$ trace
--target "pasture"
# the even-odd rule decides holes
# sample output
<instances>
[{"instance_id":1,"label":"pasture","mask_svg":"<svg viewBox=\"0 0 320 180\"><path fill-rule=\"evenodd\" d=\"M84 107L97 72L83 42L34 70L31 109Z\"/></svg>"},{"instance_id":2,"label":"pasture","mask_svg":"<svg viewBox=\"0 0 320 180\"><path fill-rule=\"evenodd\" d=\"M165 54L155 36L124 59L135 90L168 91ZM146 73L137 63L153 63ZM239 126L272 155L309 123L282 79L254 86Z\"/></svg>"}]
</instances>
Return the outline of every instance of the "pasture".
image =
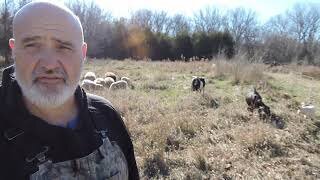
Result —
<instances>
[{"instance_id":1,"label":"pasture","mask_svg":"<svg viewBox=\"0 0 320 180\"><path fill-rule=\"evenodd\" d=\"M190 62L138 61L126 60L122 61L108 60L90 60L85 63L82 76L89 71L94 71L99 78L109 71L114 72L119 78L125 76L130 78L134 88L124 90L110 91L106 89L94 90L89 92L105 97L120 111L131 134L134 145L136 158L142 179L266 179L320 179L320 173L320 69L315 67L290 65L271 67L260 64L250 64L241 60L232 62L223 60ZM245 95L252 86L256 87L265 102L273 112L282 118L285 123L285 129L279 129L270 122L261 121L255 111L252 116L247 110ZM301 102L312 103L316 108L316 119L311 119L297 113ZM206 78L206 84L204 93L192 92L191 87L192 76L202 76Z\"/></svg>"},{"instance_id":2,"label":"pasture","mask_svg":"<svg viewBox=\"0 0 320 180\"><path fill-rule=\"evenodd\" d=\"M223 60L206 62L163 62L133 61L129 60L119 61L88 60L84 67L84 72L91 71L95 72L98 77L109 71L116 73L119 77L126 76L131 79L135 88L131 89L114 91L98 90L92 92L108 99L120 111L131 134L133 141L140 174L143 179L295 179L320 179L320 109L316 110L316 119L309 119L297 113L301 102L312 103L316 108L320 108L320 93L319 68L293 65L270 67L260 64L250 64L242 61L228 62ZM285 123L285 129L278 129L271 123L260 120L256 112L252 116L247 110L247 105L244 99L246 93L252 86L256 87L265 102L273 112L282 118ZM192 92L190 87L192 76L204 76L207 82L204 93Z\"/></svg>"}]
</instances>

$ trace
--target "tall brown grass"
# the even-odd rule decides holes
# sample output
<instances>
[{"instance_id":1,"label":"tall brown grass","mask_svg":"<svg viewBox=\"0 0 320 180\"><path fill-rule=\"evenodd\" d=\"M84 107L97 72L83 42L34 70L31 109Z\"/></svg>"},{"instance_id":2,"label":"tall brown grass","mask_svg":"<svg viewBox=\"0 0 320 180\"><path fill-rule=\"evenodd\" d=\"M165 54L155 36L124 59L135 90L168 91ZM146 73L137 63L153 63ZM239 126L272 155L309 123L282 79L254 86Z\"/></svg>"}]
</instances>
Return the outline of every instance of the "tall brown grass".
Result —
<instances>
[{"instance_id":1,"label":"tall brown grass","mask_svg":"<svg viewBox=\"0 0 320 180\"><path fill-rule=\"evenodd\" d=\"M318 67L312 66L308 66L303 69L301 75L302 73L303 77L307 77L316 79L320 80L320 68Z\"/></svg>"},{"instance_id":2,"label":"tall brown grass","mask_svg":"<svg viewBox=\"0 0 320 180\"><path fill-rule=\"evenodd\" d=\"M256 63L250 63L247 61L241 58L232 61L228 61L221 59L214 61L215 71L215 75L218 76L227 76L232 78L232 82L235 84L241 84L245 83L258 82L258 81L263 79L264 78L263 73L265 69L265 65L260 64Z\"/></svg>"},{"instance_id":3,"label":"tall brown grass","mask_svg":"<svg viewBox=\"0 0 320 180\"><path fill-rule=\"evenodd\" d=\"M130 132L140 173L141 179L270 179L320 179L320 129L319 112L317 112L318 119L312 120L296 113L302 100L306 98L306 89L311 85L314 92L313 100L319 107L320 97L320 83L318 79L319 68L306 66L289 65L269 68L259 63L250 63L241 58L231 60L217 59L211 61L189 62L164 62L136 61L90 60L85 63L83 75L86 71L94 71L100 78L107 71L115 72L119 77L126 76L133 80L134 89L121 90L117 91L99 90L90 92L106 98L117 108ZM286 124L285 129L278 129L270 122L261 121L258 117L257 112L249 113L243 97L251 84L256 85L266 104L270 107L272 112L280 116ZM204 93L192 92L190 88L192 76L204 76L207 81ZM301 75L313 77L305 80Z\"/></svg>"},{"instance_id":4,"label":"tall brown grass","mask_svg":"<svg viewBox=\"0 0 320 180\"><path fill-rule=\"evenodd\" d=\"M293 87L285 81L280 81L280 78L302 78L298 73L287 76L280 73L273 73L260 64L251 64L244 61L227 61L223 60L203 62L143 62L125 60L127 61L93 62L86 65L85 69L95 71L101 75L106 71L112 71L123 76L129 76L133 81L135 89L122 90L113 92L106 90L101 90L92 92L109 99L120 112L129 130L134 143L135 153L142 179L299 179L315 179L320 178L320 126L319 120L306 119L296 112L299 107L299 97L303 96L304 92L284 91ZM247 106L243 99L249 84L254 84L262 80L267 82L259 89L265 103L270 106L272 111L285 120L286 125L284 129L278 129L270 122L265 122L259 119L256 112L252 115L246 110ZM193 75L205 76L208 80L204 94L190 91L191 80ZM265 72L277 75L269 79ZM304 81L299 80L294 86L300 86ZM315 84L320 82L314 79L308 81ZM320 86L315 86L315 91L320 91ZM320 101L320 97L315 96L315 100Z\"/></svg>"}]
</instances>

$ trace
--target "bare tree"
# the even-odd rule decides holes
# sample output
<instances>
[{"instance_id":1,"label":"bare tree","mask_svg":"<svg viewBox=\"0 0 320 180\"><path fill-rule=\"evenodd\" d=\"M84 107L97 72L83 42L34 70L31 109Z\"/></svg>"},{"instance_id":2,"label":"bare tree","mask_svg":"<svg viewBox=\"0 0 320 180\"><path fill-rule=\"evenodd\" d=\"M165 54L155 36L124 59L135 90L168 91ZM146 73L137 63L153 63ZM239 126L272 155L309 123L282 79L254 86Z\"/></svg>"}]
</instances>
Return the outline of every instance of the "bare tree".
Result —
<instances>
[{"instance_id":1,"label":"bare tree","mask_svg":"<svg viewBox=\"0 0 320 180\"><path fill-rule=\"evenodd\" d=\"M112 21L112 17L111 13L107 12L106 12L92 0L90 1L70 0L67 4L67 5L79 18L82 23L83 28L84 30L84 34L85 40L88 44L90 48L89 47L88 55L91 56L95 56L100 53L99 52L100 50L99 46L100 42L102 36L104 36L103 32L108 32L107 28L111 21Z\"/></svg>"},{"instance_id":2,"label":"bare tree","mask_svg":"<svg viewBox=\"0 0 320 180\"><path fill-rule=\"evenodd\" d=\"M315 47L315 41L318 40L319 36L320 18L320 12L317 6L315 6L311 4L297 4L292 10L287 12L286 14L288 18L290 21L289 22L290 32L292 32L292 36L298 40L302 45L301 51L298 58L302 60L306 58L308 61L308 63L313 63Z\"/></svg>"},{"instance_id":3,"label":"bare tree","mask_svg":"<svg viewBox=\"0 0 320 180\"><path fill-rule=\"evenodd\" d=\"M85 34L89 37L93 37L102 22L106 20L106 14L94 1L90 1L92 2L87 6L87 10L84 22L85 22L84 26L85 30Z\"/></svg>"},{"instance_id":4,"label":"bare tree","mask_svg":"<svg viewBox=\"0 0 320 180\"><path fill-rule=\"evenodd\" d=\"M15 12L16 11L17 11L22 7L28 3L32 1L33 0L19 0L17 3Z\"/></svg>"},{"instance_id":5,"label":"bare tree","mask_svg":"<svg viewBox=\"0 0 320 180\"><path fill-rule=\"evenodd\" d=\"M139 27L143 29L149 29L151 30L153 26L153 12L149 10L145 9L141 9L141 10L136 11L131 14L130 22L131 24Z\"/></svg>"},{"instance_id":6,"label":"bare tree","mask_svg":"<svg viewBox=\"0 0 320 180\"><path fill-rule=\"evenodd\" d=\"M66 4L78 17L82 23L84 23L86 14L86 10L87 6L84 0L69 0Z\"/></svg>"},{"instance_id":7,"label":"bare tree","mask_svg":"<svg viewBox=\"0 0 320 180\"><path fill-rule=\"evenodd\" d=\"M315 35L317 32L319 28L320 16L319 11L315 7L311 7L311 5L301 4L297 4L292 10L287 12L287 15L290 20L290 30L294 33L293 35L301 42L305 42L309 40L310 39L314 39Z\"/></svg>"},{"instance_id":8,"label":"bare tree","mask_svg":"<svg viewBox=\"0 0 320 180\"><path fill-rule=\"evenodd\" d=\"M289 23L289 19L283 15L277 15L275 16L270 18L270 20L266 23L264 27L265 33L270 33L282 35L288 35L290 32L288 24Z\"/></svg>"},{"instance_id":9,"label":"bare tree","mask_svg":"<svg viewBox=\"0 0 320 180\"><path fill-rule=\"evenodd\" d=\"M170 23L170 19L167 13L163 11L157 12L158 11L154 11L152 17L152 32L159 33L163 33L167 34L169 31Z\"/></svg>"},{"instance_id":10,"label":"bare tree","mask_svg":"<svg viewBox=\"0 0 320 180\"><path fill-rule=\"evenodd\" d=\"M279 34L271 34L267 36L266 36L264 40L263 56L262 58L265 63L278 63L282 64L291 62L296 58L297 54L297 50L299 46L298 42L292 38L288 36Z\"/></svg>"},{"instance_id":11,"label":"bare tree","mask_svg":"<svg viewBox=\"0 0 320 180\"><path fill-rule=\"evenodd\" d=\"M194 15L194 19L195 31L207 32L208 33L212 32L219 31L222 29L223 20L223 16L221 16L219 9L215 8L207 7L203 10L200 10L196 13Z\"/></svg>"},{"instance_id":12,"label":"bare tree","mask_svg":"<svg viewBox=\"0 0 320 180\"><path fill-rule=\"evenodd\" d=\"M170 29L169 34L176 36L177 34L184 33L189 33L191 30L191 24L189 22L191 21L188 18L181 14L176 14L171 18Z\"/></svg>"},{"instance_id":13,"label":"bare tree","mask_svg":"<svg viewBox=\"0 0 320 180\"><path fill-rule=\"evenodd\" d=\"M232 10L228 11L227 16L227 21L226 28L231 34L234 38L235 41L236 53L239 53L241 45L243 47L244 47L248 54L252 52L248 52L252 50L254 44L259 34L259 28L256 13L251 10L247 10L243 8L237 8Z\"/></svg>"},{"instance_id":14,"label":"bare tree","mask_svg":"<svg viewBox=\"0 0 320 180\"><path fill-rule=\"evenodd\" d=\"M141 9L132 13L129 21L131 25L142 28L143 29L147 29L154 33L163 33L167 34L169 31L171 27L171 20L167 13L163 11L155 11L153 12L149 10L145 9Z\"/></svg>"},{"instance_id":15,"label":"bare tree","mask_svg":"<svg viewBox=\"0 0 320 180\"><path fill-rule=\"evenodd\" d=\"M13 13L14 3L13 1L5 0L4 1L1 5L0 16L0 54L4 56L5 60L5 63L8 64L10 63L10 50L8 45L8 41L9 39L12 35L12 27Z\"/></svg>"}]
</instances>

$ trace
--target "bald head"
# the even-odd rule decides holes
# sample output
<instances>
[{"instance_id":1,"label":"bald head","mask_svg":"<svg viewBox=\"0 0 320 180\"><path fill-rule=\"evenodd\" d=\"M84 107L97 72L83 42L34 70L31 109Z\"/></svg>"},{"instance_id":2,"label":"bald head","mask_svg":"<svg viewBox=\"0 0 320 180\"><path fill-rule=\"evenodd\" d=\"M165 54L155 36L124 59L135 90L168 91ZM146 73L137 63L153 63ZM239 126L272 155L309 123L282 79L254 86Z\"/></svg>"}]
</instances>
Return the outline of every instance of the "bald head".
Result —
<instances>
[{"instance_id":1,"label":"bald head","mask_svg":"<svg viewBox=\"0 0 320 180\"><path fill-rule=\"evenodd\" d=\"M78 39L83 42L83 29L78 17L69 9L65 5L56 3L52 3L47 1L36 1L29 3L21 8L15 15L13 21L13 38L16 39L19 35L24 33L28 27L32 28L34 30L41 28L44 29L58 31L69 33L71 31L74 36L72 37Z\"/></svg>"},{"instance_id":2,"label":"bald head","mask_svg":"<svg viewBox=\"0 0 320 180\"><path fill-rule=\"evenodd\" d=\"M13 21L13 37L9 41L9 46L11 47L14 60L15 70L15 77L21 89L27 103L31 107L36 106L39 108L54 108L62 106L68 102L71 103L74 98L74 94L75 90L78 85L82 69L82 66L86 56L87 46L83 39L83 32L81 24L78 18L66 7L62 5L45 1L34 1L22 7L15 15Z\"/></svg>"}]
</instances>

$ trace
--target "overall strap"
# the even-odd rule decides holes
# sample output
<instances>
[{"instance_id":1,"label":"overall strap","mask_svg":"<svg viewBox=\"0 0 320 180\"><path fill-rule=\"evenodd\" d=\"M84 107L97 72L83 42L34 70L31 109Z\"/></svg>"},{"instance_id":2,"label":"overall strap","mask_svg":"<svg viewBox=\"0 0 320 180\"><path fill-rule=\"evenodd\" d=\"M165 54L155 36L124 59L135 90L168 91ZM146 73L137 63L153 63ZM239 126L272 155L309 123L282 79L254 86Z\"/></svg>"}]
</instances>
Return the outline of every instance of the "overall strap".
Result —
<instances>
[{"instance_id":1,"label":"overall strap","mask_svg":"<svg viewBox=\"0 0 320 180\"><path fill-rule=\"evenodd\" d=\"M15 117L11 113L0 110L1 124L0 134L1 150L1 160L9 164L10 168L4 173L11 173L12 170L15 174L21 176L27 176L32 173L36 172L38 169L38 165L43 163L47 161L47 152L49 151L49 147L41 144L41 143L35 140L38 139L30 133L19 127L14 127L16 126L11 125L10 121L14 121L19 117ZM4 109L1 106L0 109Z\"/></svg>"},{"instance_id":2,"label":"overall strap","mask_svg":"<svg viewBox=\"0 0 320 180\"><path fill-rule=\"evenodd\" d=\"M102 140L106 138L106 137L111 138L107 135L109 135L106 123L104 120L105 119L105 115L99 110L92 106L93 102L92 104L91 98L89 98L84 92L84 97L87 101L85 106L89 107L88 108L88 113L91 121L94 127L94 131L101 136Z\"/></svg>"},{"instance_id":3,"label":"overall strap","mask_svg":"<svg viewBox=\"0 0 320 180\"><path fill-rule=\"evenodd\" d=\"M94 131L101 136L102 139L105 139L106 137L111 138L108 135L108 131L106 125L103 121L103 120L105 117L102 113L98 111L94 108L93 107L89 107L89 115L92 123L95 129Z\"/></svg>"}]
</instances>

